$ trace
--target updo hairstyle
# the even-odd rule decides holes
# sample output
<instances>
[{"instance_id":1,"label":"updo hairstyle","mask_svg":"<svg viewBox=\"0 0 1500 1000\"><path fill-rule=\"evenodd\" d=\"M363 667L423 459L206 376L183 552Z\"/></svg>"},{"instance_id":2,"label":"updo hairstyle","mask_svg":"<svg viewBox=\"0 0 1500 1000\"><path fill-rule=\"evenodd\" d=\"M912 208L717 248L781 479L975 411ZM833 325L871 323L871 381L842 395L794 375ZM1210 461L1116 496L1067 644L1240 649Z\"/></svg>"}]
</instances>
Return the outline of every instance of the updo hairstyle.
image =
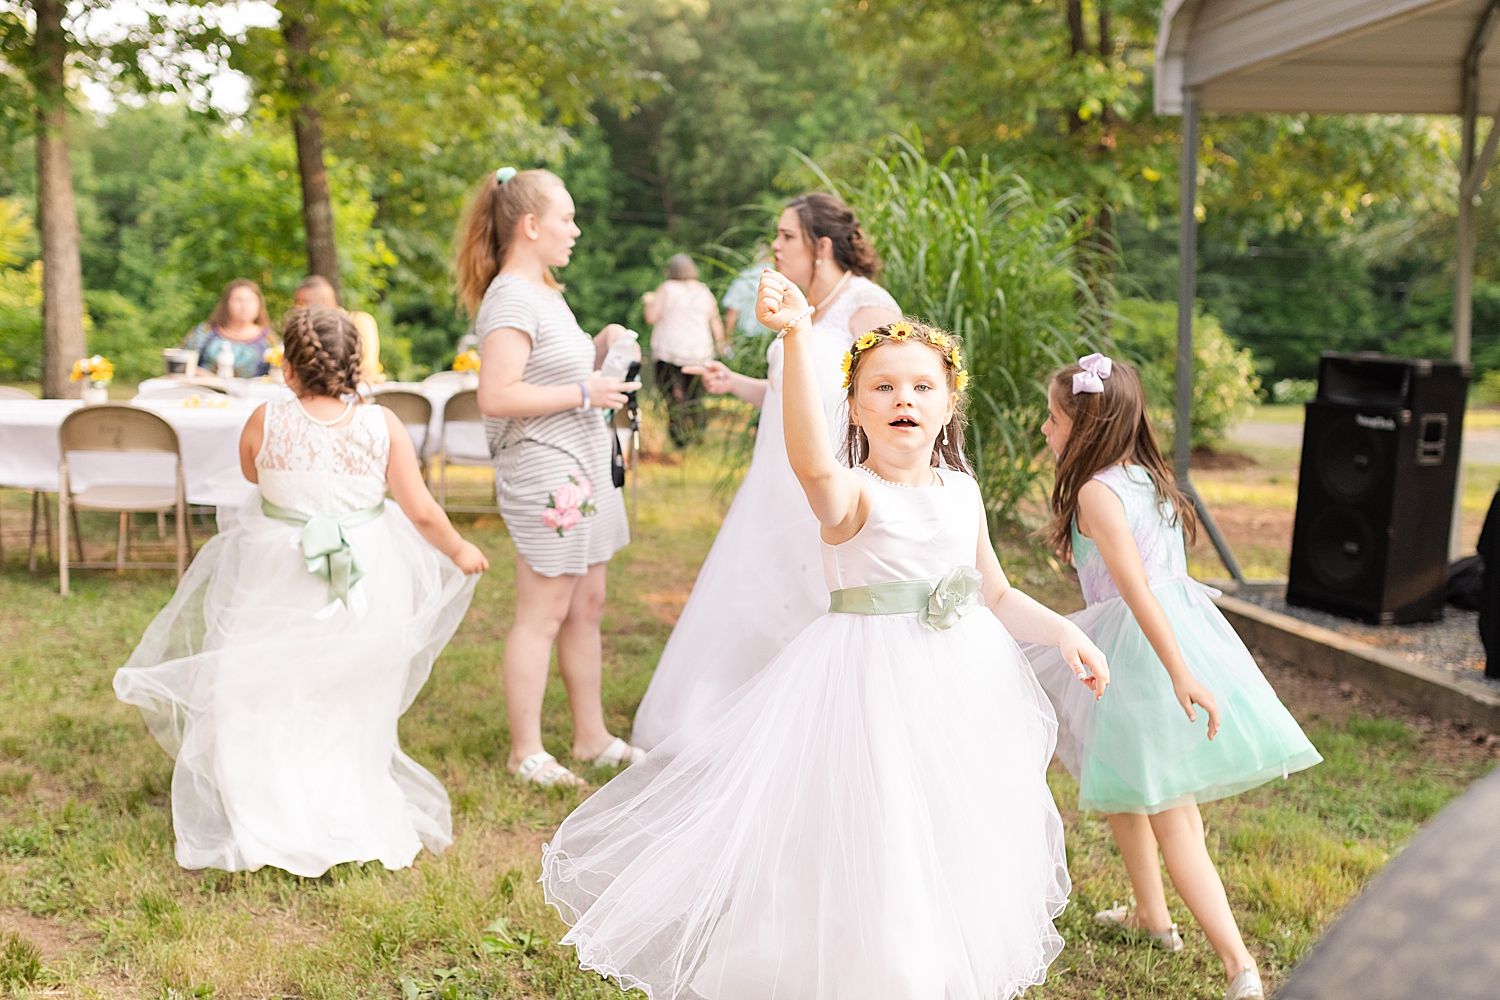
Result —
<instances>
[{"instance_id":1,"label":"updo hairstyle","mask_svg":"<svg viewBox=\"0 0 1500 1000\"><path fill-rule=\"evenodd\" d=\"M854 211L840 199L825 192L811 192L793 199L787 207L796 211L804 236L815 246L819 240L826 237L831 241L833 258L843 270L870 279L877 276L883 265L877 252L867 241Z\"/></svg>"},{"instance_id":2,"label":"updo hairstyle","mask_svg":"<svg viewBox=\"0 0 1500 1000\"><path fill-rule=\"evenodd\" d=\"M308 306L291 310L285 317L283 325L283 342L284 358L304 392L337 399L357 392L362 357L361 338L349 317L340 311L323 306Z\"/></svg>"}]
</instances>

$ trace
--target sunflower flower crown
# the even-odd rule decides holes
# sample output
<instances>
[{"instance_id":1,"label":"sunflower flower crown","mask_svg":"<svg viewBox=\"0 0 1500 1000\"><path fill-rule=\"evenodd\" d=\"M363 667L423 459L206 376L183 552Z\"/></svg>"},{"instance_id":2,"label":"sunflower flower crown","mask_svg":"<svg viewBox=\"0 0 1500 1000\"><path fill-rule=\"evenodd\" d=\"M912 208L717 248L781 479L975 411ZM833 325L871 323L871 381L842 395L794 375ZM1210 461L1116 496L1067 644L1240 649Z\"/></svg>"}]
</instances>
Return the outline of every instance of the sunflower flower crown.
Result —
<instances>
[{"instance_id":1,"label":"sunflower flower crown","mask_svg":"<svg viewBox=\"0 0 1500 1000\"><path fill-rule=\"evenodd\" d=\"M970 380L970 373L964 368L961 349L952 337L935 328L906 321L901 321L868 331L856 339L850 350L842 357L841 368L844 377L842 387L846 392L852 385L852 374L856 358L883 341L902 342L913 339L936 348L943 357L946 367L955 373L955 387L958 392L964 392Z\"/></svg>"}]
</instances>

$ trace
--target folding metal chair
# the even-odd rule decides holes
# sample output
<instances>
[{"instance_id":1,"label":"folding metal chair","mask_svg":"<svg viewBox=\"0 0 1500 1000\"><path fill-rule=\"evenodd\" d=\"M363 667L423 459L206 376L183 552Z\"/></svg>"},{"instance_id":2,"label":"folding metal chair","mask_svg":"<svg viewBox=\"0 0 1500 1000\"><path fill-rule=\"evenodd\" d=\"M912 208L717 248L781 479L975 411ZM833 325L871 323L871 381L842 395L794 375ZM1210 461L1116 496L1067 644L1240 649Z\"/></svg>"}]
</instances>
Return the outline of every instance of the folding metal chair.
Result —
<instances>
[{"instance_id":1,"label":"folding metal chair","mask_svg":"<svg viewBox=\"0 0 1500 1000\"><path fill-rule=\"evenodd\" d=\"M179 582L192 552L182 460L176 432L160 415L123 403L109 403L77 409L66 418L59 431L61 457L59 467L59 572L60 594L68 596L70 568L160 569L175 568ZM76 493L72 490L67 459L71 452L165 453L175 456L175 486L97 485ZM176 563L126 562L130 541L130 516L137 512L160 512L173 511L176 522ZM77 510L118 512L120 521L115 562L84 561L79 537L79 561L70 565L68 549L69 523L78 535Z\"/></svg>"},{"instance_id":2,"label":"folding metal chair","mask_svg":"<svg viewBox=\"0 0 1500 1000\"><path fill-rule=\"evenodd\" d=\"M498 513L498 503L488 506L448 504L447 466L452 465L489 467L492 461L486 445L483 450L455 448L451 431L455 424L477 426L479 430L478 441L483 442L483 416L479 408L476 390L464 390L450 397L444 407L441 443L434 457L437 464L438 500L445 510L455 512Z\"/></svg>"},{"instance_id":3,"label":"folding metal chair","mask_svg":"<svg viewBox=\"0 0 1500 1000\"><path fill-rule=\"evenodd\" d=\"M409 390L397 389L386 390L376 387L372 395L373 401L391 410L405 427L412 439L424 480L427 480L429 442L428 437L432 414L432 403L426 396ZM412 428L420 426L420 434L414 432Z\"/></svg>"}]
</instances>

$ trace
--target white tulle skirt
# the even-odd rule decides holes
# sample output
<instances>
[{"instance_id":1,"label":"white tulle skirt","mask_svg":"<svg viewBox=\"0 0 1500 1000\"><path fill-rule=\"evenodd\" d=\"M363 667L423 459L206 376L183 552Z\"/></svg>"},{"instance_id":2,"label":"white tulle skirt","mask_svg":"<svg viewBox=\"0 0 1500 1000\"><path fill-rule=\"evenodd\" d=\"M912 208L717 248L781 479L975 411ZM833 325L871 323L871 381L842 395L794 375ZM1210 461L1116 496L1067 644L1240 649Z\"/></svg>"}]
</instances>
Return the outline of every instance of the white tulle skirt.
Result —
<instances>
[{"instance_id":1,"label":"white tulle skirt","mask_svg":"<svg viewBox=\"0 0 1500 1000\"><path fill-rule=\"evenodd\" d=\"M177 861L188 869L253 870L267 864L311 878L344 861L379 861L390 869L408 866L423 845L440 852L452 841L449 802L438 780L400 750L396 722L411 704L468 607L475 582L423 540L394 503L381 518L345 532L366 575L350 598L354 611L339 607L328 614L328 586L309 572L296 542L300 530L260 514L258 493L232 518L221 508L221 531L197 554L170 603L155 619L113 684L120 700L139 706L154 736L176 761L171 792Z\"/></svg>"},{"instance_id":2,"label":"white tulle skirt","mask_svg":"<svg viewBox=\"0 0 1500 1000\"><path fill-rule=\"evenodd\" d=\"M1063 942L1052 923L1069 895L1061 822L1044 778L1057 731L1053 712L1011 637L986 609L943 632L924 631L913 616L824 615L805 630L697 736L674 735L581 804L545 848L542 879L547 898L572 927L562 942L576 947L580 963L661 1000L992 1000L1010 997L1041 981Z\"/></svg>"}]
</instances>

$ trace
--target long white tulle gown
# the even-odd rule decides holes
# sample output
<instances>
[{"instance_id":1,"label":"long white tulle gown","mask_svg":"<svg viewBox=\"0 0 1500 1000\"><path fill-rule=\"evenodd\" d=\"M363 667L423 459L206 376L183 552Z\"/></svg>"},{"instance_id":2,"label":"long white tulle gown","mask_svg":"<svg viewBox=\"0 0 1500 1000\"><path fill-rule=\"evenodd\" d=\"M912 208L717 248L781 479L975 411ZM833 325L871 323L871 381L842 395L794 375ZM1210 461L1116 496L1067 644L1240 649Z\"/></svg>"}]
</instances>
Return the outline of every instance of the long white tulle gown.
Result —
<instances>
[{"instance_id":1,"label":"long white tulle gown","mask_svg":"<svg viewBox=\"0 0 1500 1000\"><path fill-rule=\"evenodd\" d=\"M781 413L782 344L773 340L768 350L768 387L762 404L752 461L662 654L633 722L631 743L649 749L683 726L705 727L718 718L717 704L755 675L807 625L826 610L828 597L818 558L818 526L787 460ZM815 314L814 364L835 448L843 441L846 417L840 360L855 338L848 325L855 312L869 307L901 312L887 291L864 277L854 276L826 313Z\"/></svg>"},{"instance_id":2,"label":"long white tulle gown","mask_svg":"<svg viewBox=\"0 0 1500 1000\"><path fill-rule=\"evenodd\" d=\"M221 531L200 550L168 605L155 619L113 684L119 699L140 707L152 733L176 762L171 787L177 861L184 867L250 871L268 865L313 878L338 863L376 861L391 869L409 866L423 845L438 853L452 841L449 801L439 780L402 752L397 739L397 720L411 704L469 605L475 581L419 536L397 505L385 501L389 434L381 407L357 407L352 422L338 429L320 425L293 400L266 405L264 443L256 460L260 489L233 515L221 508ZM302 543L305 528L264 514L262 499L290 512L346 522L340 530L363 577L335 604L329 581L311 573Z\"/></svg>"},{"instance_id":3,"label":"long white tulle gown","mask_svg":"<svg viewBox=\"0 0 1500 1000\"><path fill-rule=\"evenodd\" d=\"M1052 922L1069 895L1061 821L1044 777L1057 735L1053 712L1015 641L974 593L942 603L951 628L931 630L914 614L824 613L738 693L712 728L674 734L579 806L544 848L542 883L547 897L571 927L562 943L576 947L580 964L665 1000L1002 1000L1040 981L1063 943ZM917 580L925 603L931 580L973 572L983 519L979 488L966 475L944 470L940 487L911 489L870 482L876 498L867 524L853 540L821 549L829 590Z\"/></svg>"}]
</instances>

